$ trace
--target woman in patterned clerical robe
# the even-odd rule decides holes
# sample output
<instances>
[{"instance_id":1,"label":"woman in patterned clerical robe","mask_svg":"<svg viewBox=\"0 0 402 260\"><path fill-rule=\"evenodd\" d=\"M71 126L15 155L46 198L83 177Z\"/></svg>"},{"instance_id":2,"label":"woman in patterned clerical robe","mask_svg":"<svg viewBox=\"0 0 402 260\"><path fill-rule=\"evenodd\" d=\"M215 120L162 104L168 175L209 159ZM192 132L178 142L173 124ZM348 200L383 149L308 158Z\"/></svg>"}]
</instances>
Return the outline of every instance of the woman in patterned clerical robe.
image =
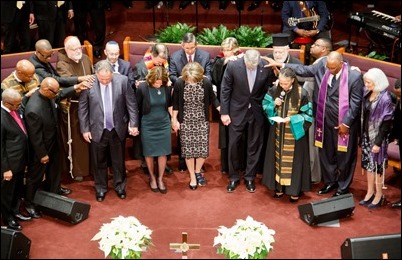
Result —
<instances>
[{"instance_id":1,"label":"woman in patterned clerical robe","mask_svg":"<svg viewBox=\"0 0 402 260\"><path fill-rule=\"evenodd\" d=\"M295 72L289 68L282 68L279 73L277 86L272 87L265 96L262 105L270 125L265 158L264 162L262 183L271 190L275 191L274 198L280 198L285 194L290 195L290 202L297 202L302 193L311 189L311 170L310 170L308 129L312 121L312 105L307 91L300 86L297 80Z\"/></svg>"}]
</instances>

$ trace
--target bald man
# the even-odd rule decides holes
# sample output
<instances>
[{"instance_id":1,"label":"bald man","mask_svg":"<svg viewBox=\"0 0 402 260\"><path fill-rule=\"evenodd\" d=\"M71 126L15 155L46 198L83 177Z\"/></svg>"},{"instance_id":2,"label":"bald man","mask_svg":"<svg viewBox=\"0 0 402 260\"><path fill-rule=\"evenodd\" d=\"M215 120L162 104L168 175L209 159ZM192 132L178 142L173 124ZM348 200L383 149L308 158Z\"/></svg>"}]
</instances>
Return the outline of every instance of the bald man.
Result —
<instances>
[{"instance_id":1,"label":"bald man","mask_svg":"<svg viewBox=\"0 0 402 260\"><path fill-rule=\"evenodd\" d=\"M39 90L33 93L26 105L25 112L26 123L30 146L31 150L30 155L30 161L28 169L29 174L26 181L27 188L26 195L26 208L31 217L39 218L40 214L37 210L33 202L36 191L41 188L47 191L59 194L61 193L61 173L59 167L58 123L57 103L62 99L70 96L81 90L78 85L60 90L60 86L57 80L51 77L46 77L41 83ZM46 176L44 187L40 187L44 176Z\"/></svg>"},{"instance_id":2,"label":"bald man","mask_svg":"<svg viewBox=\"0 0 402 260\"><path fill-rule=\"evenodd\" d=\"M17 90L10 88L3 91L2 95L1 110L1 172L2 176L1 191L1 213L3 218L3 222L10 228L18 230L23 229L16 220L29 220L30 218L19 213L19 200L23 195L23 180L25 171L28 161L28 138L25 126L20 115L20 109L22 98Z\"/></svg>"},{"instance_id":3,"label":"bald man","mask_svg":"<svg viewBox=\"0 0 402 260\"><path fill-rule=\"evenodd\" d=\"M24 108L26 103L28 99L32 94L33 92L37 90L40 83L39 77L36 75L34 66L28 59L24 59L17 62L15 69L9 76L2 81L1 86L2 91L9 88L17 90L23 98L22 103L22 108Z\"/></svg>"}]
</instances>

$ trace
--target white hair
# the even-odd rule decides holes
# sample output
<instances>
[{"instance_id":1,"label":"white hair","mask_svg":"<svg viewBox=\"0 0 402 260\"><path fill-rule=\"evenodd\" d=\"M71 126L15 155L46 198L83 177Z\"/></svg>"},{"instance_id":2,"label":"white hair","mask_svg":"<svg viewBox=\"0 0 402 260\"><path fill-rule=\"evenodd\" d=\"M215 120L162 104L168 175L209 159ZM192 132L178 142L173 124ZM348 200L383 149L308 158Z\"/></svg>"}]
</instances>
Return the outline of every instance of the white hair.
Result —
<instances>
[{"instance_id":1,"label":"white hair","mask_svg":"<svg viewBox=\"0 0 402 260\"><path fill-rule=\"evenodd\" d=\"M389 82L387 77L384 72L380 69L378 68L371 68L363 75L363 79L371 80L374 84L374 88L373 91L378 92L380 92L384 90L389 86Z\"/></svg>"}]
</instances>

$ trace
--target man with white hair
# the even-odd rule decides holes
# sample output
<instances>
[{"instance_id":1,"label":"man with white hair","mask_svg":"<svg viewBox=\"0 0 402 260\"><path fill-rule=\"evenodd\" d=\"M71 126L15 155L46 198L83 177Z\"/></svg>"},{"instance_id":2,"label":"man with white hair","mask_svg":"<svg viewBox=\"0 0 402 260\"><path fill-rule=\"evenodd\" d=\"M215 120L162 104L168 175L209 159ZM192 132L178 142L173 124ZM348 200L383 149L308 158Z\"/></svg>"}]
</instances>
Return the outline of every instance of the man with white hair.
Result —
<instances>
[{"instance_id":1,"label":"man with white hair","mask_svg":"<svg viewBox=\"0 0 402 260\"><path fill-rule=\"evenodd\" d=\"M70 98L60 101L61 108L59 111L59 119L62 145L60 153L61 157L61 169L63 174L69 173L74 180L81 181L85 177L90 175L90 158L89 145L82 139L79 127L78 110L78 101L80 92ZM64 49L58 52L58 60L56 66L57 73L62 77L70 77L87 76L93 74L93 67L88 55L84 54L83 55L82 46L77 36L67 36L64 41Z\"/></svg>"},{"instance_id":2,"label":"man with white hair","mask_svg":"<svg viewBox=\"0 0 402 260\"><path fill-rule=\"evenodd\" d=\"M223 124L229 126L229 142L228 147L229 157L229 183L227 187L227 192L233 192L240 183L241 175L235 170L239 159L236 155L240 154L238 144L245 131L247 131L247 138L246 143L247 155L246 170L244 176L247 191L252 193L255 192L255 179L263 141L264 117L262 106L262 101L264 96L267 92L268 88L274 80L275 76L271 69L263 68L267 63L260 58L260 54L256 49L251 49L246 51L244 56L234 61L229 62L224 73L221 85L221 108L220 112L221 116L221 120Z\"/></svg>"}]
</instances>

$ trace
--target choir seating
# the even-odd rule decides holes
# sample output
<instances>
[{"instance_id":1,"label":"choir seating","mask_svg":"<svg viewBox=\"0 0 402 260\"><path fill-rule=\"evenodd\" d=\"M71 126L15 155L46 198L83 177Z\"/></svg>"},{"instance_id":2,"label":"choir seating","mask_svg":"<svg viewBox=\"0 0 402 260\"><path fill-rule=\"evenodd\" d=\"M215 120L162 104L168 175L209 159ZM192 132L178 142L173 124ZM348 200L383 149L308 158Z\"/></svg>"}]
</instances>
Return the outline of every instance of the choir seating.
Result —
<instances>
[{"instance_id":1,"label":"choir seating","mask_svg":"<svg viewBox=\"0 0 402 260\"><path fill-rule=\"evenodd\" d=\"M25 59L29 59L35 51L31 51L27 52L24 52L16 53L1 55L1 81L2 81L15 70L16 63L20 60ZM88 55L91 62L93 65L93 49L92 45L88 41L84 41L83 49L83 53ZM54 49L54 53L52 56L50 61L54 67L56 67L57 59L58 56L57 53L61 48L56 48L58 49Z\"/></svg>"}]
</instances>

